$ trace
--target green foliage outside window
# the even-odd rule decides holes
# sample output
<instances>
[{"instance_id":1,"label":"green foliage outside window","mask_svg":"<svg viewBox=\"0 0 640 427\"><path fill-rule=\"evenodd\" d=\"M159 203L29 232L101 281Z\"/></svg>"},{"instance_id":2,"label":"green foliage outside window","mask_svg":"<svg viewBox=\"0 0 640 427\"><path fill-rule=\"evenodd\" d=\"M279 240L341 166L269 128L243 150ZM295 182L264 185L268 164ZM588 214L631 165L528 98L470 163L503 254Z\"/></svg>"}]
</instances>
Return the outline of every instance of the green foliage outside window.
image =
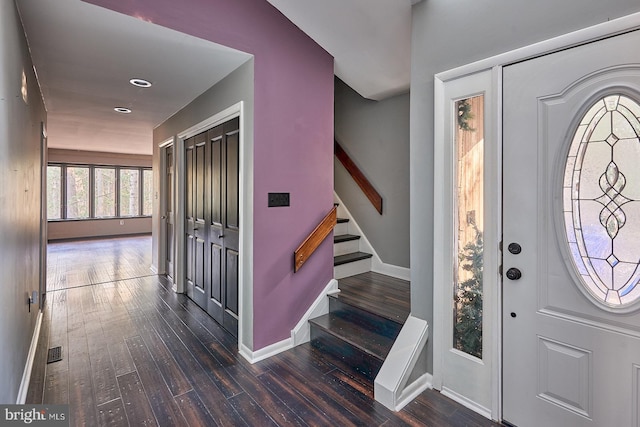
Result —
<instances>
[{"instance_id":1,"label":"green foliage outside window","mask_svg":"<svg viewBox=\"0 0 640 427\"><path fill-rule=\"evenodd\" d=\"M475 239L467 244L459 256L460 268L471 273L471 277L458 284L457 291L454 297L455 314L454 325L454 347L471 355L482 358L482 306L483 300L482 296L483 290L482 286L483 266L483 233L479 231L476 225L472 224L475 231Z\"/></svg>"}]
</instances>

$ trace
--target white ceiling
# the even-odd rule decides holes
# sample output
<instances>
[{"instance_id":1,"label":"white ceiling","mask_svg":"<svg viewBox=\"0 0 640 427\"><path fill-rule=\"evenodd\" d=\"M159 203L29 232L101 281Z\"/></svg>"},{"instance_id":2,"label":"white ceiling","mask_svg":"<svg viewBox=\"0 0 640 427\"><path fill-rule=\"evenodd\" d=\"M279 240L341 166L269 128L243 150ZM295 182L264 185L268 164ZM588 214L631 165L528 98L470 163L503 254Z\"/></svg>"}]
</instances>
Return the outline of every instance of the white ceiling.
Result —
<instances>
[{"instance_id":1,"label":"white ceiling","mask_svg":"<svg viewBox=\"0 0 640 427\"><path fill-rule=\"evenodd\" d=\"M152 129L161 123L249 59L250 55L128 16L76 0L17 0L18 5L48 113L48 147L57 148L142 154L152 154ZM154 83L151 88L143 89L132 86L128 81L132 78L144 78ZM134 111L125 115L114 112L113 107L127 107Z\"/></svg>"},{"instance_id":2,"label":"white ceiling","mask_svg":"<svg viewBox=\"0 0 640 427\"><path fill-rule=\"evenodd\" d=\"M250 58L248 54L77 0L17 0L48 114L48 147L151 155L153 129ZM410 0L267 0L335 57L335 74L364 97L377 100L406 91L409 87L411 4ZM152 88L140 89L129 84L130 78L142 78L153 82ZM134 113L124 115L113 112L114 107L130 107Z\"/></svg>"},{"instance_id":3,"label":"white ceiling","mask_svg":"<svg viewBox=\"0 0 640 427\"><path fill-rule=\"evenodd\" d=\"M326 50L335 57L334 71L336 75L365 98L377 100L408 91L410 83L411 6L416 0L267 0Z\"/></svg>"}]
</instances>

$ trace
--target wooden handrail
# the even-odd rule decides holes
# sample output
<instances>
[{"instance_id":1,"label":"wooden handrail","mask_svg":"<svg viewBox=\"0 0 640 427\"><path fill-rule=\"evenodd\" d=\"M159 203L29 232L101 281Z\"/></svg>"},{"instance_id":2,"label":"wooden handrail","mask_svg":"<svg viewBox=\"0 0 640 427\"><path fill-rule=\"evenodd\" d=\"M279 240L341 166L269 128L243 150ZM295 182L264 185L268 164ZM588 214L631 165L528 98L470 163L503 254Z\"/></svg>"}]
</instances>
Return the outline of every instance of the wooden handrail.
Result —
<instances>
[{"instance_id":1,"label":"wooden handrail","mask_svg":"<svg viewBox=\"0 0 640 427\"><path fill-rule=\"evenodd\" d=\"M334 140L335 154L336 156L358 185L365 195L373 205L378 212L382 215L382 197L375 189L368 179L364 175L336 140Z\"/></svg>"},{"instance_id":2,"label":"wooden handrail","mask_svg":"<svg viewBox=\"0 0 640 427\"><path fill-rule=\"evenodd\" d=\"M337 208L335 205L333 208L303 242L294 252L294 272L297 272L315 251L324 240L331 232L337 223Z\"/></svg>"}]
</instances>

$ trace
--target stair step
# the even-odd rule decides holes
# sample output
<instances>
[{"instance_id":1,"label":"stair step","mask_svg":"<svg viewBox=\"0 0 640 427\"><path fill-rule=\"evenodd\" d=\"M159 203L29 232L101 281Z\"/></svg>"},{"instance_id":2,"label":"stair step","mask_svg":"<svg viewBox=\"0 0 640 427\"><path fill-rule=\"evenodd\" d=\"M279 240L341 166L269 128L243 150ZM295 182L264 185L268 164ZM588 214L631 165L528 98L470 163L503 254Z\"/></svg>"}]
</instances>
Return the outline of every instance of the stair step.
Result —
<instances>
[{"instance_id":1,"label":"stair step","mask_svg":"<svg viewBox=\"0 0 640 427\"><path fill-rule=\"evenodd\" d=\"M374 380L393 344L394 339L372 330L365 326L353 314L342 312L333 312L326 315L310 320L311 338L311 344L324 352L332 355L368 378Z\"/></svg>"},{"instance_id":2,"label":"stair step","mask_svg":"<svg viewBox=\"0 0 640 427\"><path fill-rule=\"evenodd\" d=\"M395 339L402 328L404 322L399 319L390 319L387 315L376 313L372 307L365 307L347 299L341 298L340 292L332 295L328 295L329 299L329 311L335 313L341 313L346 317L348 317L369 330L374 331L379 334Z\"/></svg>"},{"instance_id":3,"label":"stair step","mask_svg":"<svg viewBox=\"0 0 640 427\"><path fill-rule=\"evenodd\" d=\"M350 241L358 240L362 237L358 235L346 234L342 234L340 235L334 235L334 243L340 243Z\"/></svg>"},{"instance_id":4,"label":"stair step","mask_svg":"<svg viewBox=\"0 0 640 427\"><path fill-rule=\"evenodd\" d=\"M361 252L356 252L334 257L334 266L337 266L357 261L367 259L372 257L372 254Z\"/></svg>"}]
</instances>

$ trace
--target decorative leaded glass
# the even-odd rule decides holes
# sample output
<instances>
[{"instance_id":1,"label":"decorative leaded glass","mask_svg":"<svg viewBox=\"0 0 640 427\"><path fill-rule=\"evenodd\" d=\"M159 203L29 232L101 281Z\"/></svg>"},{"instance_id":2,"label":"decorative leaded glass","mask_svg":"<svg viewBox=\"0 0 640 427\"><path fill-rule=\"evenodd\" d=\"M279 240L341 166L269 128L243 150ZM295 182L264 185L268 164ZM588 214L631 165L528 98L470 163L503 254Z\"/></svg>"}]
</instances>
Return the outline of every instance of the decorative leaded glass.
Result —
<instances>
[{"instance_id":1,"label":"decorative leaded glass","mask_svg":"<svg viewBox=\"0 0 640 427\"><path fill-rule=\"evenodd\" d=\"M617 94L607 96L599 100L586 112L573 136L565 167L563 197L565 230L574 265L584 288L599 302L610 308L620 308L628 306L640 299L640 104L626 96Z\"/></svg>"}]
</instances>

